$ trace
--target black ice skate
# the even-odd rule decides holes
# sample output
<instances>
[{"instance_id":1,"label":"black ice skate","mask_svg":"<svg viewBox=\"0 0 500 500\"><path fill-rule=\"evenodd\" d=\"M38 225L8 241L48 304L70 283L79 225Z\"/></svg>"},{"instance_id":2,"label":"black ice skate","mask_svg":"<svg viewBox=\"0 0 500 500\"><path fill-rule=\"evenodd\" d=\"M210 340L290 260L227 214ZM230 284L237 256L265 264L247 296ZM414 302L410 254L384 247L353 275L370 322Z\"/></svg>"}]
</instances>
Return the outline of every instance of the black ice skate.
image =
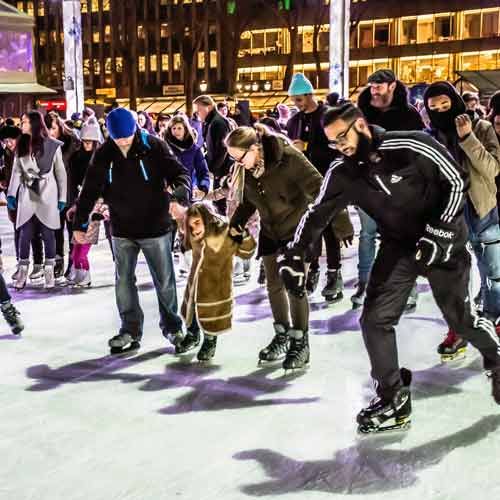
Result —
<instances>
[{"instance_id":1,"label":"black ice skate","mask_svg":"<svg viewBox=\"0 0 500 500\"><path fill-rule=\"evenodd\" d=\"M110 348L110 355L118 355L132 353L136 352L140 347L140 338L134 337L128 333L120 333L109 340L108 344Z\"/></svg>"},{"instance_id":2,"label":"black ice skate","mask_svg":"<svg viewBox=\"0 0 500 500\"><path fill-rule=\"evenodd\" d=\"M343 280L340 268L339 269L327 271L327 282L325 286L321 292L322 295L328 303L332 304L342 300L343 296Z\"/></svg>"},{"instance_id":3,"label":"black ice skate","mask_svg":"<svg viewBox=\"0 0 500 500\"><path fill-rule=\"evenodd\" d=\"M319 269L309 269L307 276L306 283L306 291L308 295L312 295L315 291L318 285L320 274Z\"/></svg>"},{"instance_id":4,"label":"black ice skate","mask_svg":"<svg viewBox=\"0 0 500 500\"><path fill-rule=\"evenodd\" d=\"M209 335L205 335L204 340L200 349L197 355L197 359L201 362L206 362L211 360L215 356L217 340L217 336Z\"/></svg>"},{"instance_id":5,"label":"black ice skate","mask_svg":"<svg viewBox=\"0 0 500 500\"><path fill-rule=\"evenodd\" d=\"M177 349L178 346L182 343L184 336L182 330L172 333L164 333L165 338Z\"/></svg>"},{"instance_id":6,"label":"black ice skate","mask_svg":"<svg viewBox=\"0 0 500 500\"><path fill-rule=\"evenodd\" d=\"M259 364L264 361L269 362L276 361L279 357L283 355L288 351L289 343L289 338L286 332L286 328L282 324L275 323L274 326L275 331L275 335L269 345L263 349L259 353Z\"/></svg>"},{"instance_id":7,"label":"black ice skate","mask_svg":"<svg viewBox=\"0 0 500 500\"><path fill-rule=\"evenodd\" d=\"M492 395L496 403L500 405L500 369L499 369L492 371L490 375L492 386Z\"/></svg>"},{"instance_id":8,"label":"black ice skate","mask_svg":"<svg viewBox=\"0 0 500 500\"><path fill-rule=\"evenodd\" d=\"M179 345L177 345L175 349L175 353L179 355L184 354L192 350L199 345L200 341L200 335L199 331L195 333L188 330L188 332Z\"/></svg>"},{"instance_id":9,"label":"black ice skate","mask_svg":"<svg viewBox=\"0 0 500 500\"><path fill-rule=\"evenodd\" d=\"M261 260L259 268L259 273L257 281L259 285L265 285L266 281L265 269L263 261Z\"/></svg>"},{"instance_id":10,"label":"black ice skate","mask_svg":"<svg viewBox=\"0 0 500 500\"><path fill-rule=\"evenodd\" d=\"M1 304L1 310L4 317L6 321L9 325L13 334L18 336L24 329L24 325L20 317L20 313L10 301Z\"/></svg>"},{"instance_id":11,"label":"black ice skate","mask_svg":"<svg viewBox=\"0 0 500 500\"><path fill-rule=\"evenodd\" d=\"M354 310L361 308L363 305L366 292L367 283L359 281L358 283L356 292L351 296L352 308Z\"/></svg>"},{"instance_id":12,"label":"black ice skate","mask_svg":"<svg viewBox=\"0 0 500 500\"><path fill-rule=\"evenodd\" d=\"M453 330L450 329L445 339L442 343L438 345L437 351L440 355L443 362L447 362L465 358L466 354L467 342L456 334Z\"/></svg>"},{"instance_id":13,"label":"black ice skate","mask_svg":"<svg viewBox=\"0 0 500 500\"><path fill-rule=\"evenodd\" d=\"M64 259L59 257L56 257L55 261L54 270L54 279L56 284L59 284L64 281Z\"/></svg>"},{"instance_id":14,"label":"black ice skate","mask_svg":"<svg viewBox=\"0 0 500 500\"><path fill-rule=\"evenodd\" d=\"M308 338L308 333L297 330L289 330L288 334L290 338L290 346L283 362L283 370L289 370L302 369L310 362L310 352Z\"/></svg>"},{"instance_id":15,"label":"black ice skate","mask_svg":"<svg viewBox=\"0 0 500 500\"><path fill-rule=\"evenodd\" d=\"M403 311L403 314L411 314L415 312L417 307L418 296L418 292L415 284L411 292Z\"/></svg>"},{"instance_id":16,"label":"black ice skate","mask_svg":"<svg viewBox=\"0 0 500 500\"><path fill-rule=\"evenodd\" d=\"M372 400L369 406L361 410L357 417L358 429L358 433L363 434L367 434L409 429L411 422L411 393L409 387L411 380L411 372L405 368L401 368L401 374L403 385L395 394L391 399L385 399L381 397L377 397Z\"/></svg>"}]
</instances>

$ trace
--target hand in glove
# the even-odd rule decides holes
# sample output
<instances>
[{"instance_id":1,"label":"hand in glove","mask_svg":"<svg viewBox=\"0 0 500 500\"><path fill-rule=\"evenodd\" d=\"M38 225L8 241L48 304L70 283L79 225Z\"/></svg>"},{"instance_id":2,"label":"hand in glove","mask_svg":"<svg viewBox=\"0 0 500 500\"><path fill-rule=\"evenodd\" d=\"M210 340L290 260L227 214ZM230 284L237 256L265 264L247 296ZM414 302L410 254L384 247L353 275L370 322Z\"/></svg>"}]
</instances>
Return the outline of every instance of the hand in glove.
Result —
<instances>
[{"instance_id":1,"label":"hand in glove","mask_svg":"<svg viewBox=\"0 0 500 500\"><path fill-rule=\"evenodd\" d=\"M278 271L287 290L294 295L300 298L304 297L306 292L305 287L306 276L304 260L302 254L292 249L287 249L277 257Z\"/></svg>"},{"instance_id":2,"label":"hand in glove","mask_svg":"<svg viewBox=\"0 0 500 500\"><path fill-rule=\"evenodd\" d=\"M17 201L15 197L13 196L7 196L7 206L9 210L16 210L17 206Z\"/></svg>"},{"instance_id":3,"label":"hand in glove","mask_svg":"<svg viewBox=\"0 0 500 500\"><path fill-rule=\"evenodd\" d=\"M229 232L229 236L235 243L240 244L243 242L244 237L245 233L245 229L240 225L232 225L234 226L230 226Z\"/></svg>"},{"instance_id":4,"label":"hand in glove","mask_svg":"<svg viewBox=\"0 0 500 500\"><path fill-rule=\"evenodd\" d=\"M456 232L454 226L443 224L441 223L437 225L426 224L424 234L417 243L416 260L427 266L436 265L448 262L450 258L456 238Z\"/></svg>"}]
</instances>

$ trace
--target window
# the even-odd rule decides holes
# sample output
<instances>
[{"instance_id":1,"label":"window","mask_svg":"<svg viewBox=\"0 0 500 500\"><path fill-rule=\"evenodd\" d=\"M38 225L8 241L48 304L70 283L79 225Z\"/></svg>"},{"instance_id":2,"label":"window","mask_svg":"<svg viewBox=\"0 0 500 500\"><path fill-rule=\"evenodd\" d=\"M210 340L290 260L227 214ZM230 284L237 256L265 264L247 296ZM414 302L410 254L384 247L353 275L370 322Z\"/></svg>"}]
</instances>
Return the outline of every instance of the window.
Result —
<instances>
[{"instance_id":1,"label":"window","mask_svg":"<svg viewBox=\"0 0 500 500\"><path fill-rule=\"evenodd\" d=\"M202 69L205 68L205 53L203 52L198 52L197 57L197 65L198 69Z\"/></svg>"},{"instance_id":2,"label":"window","mask_svg":"<svg viewBox=\"0 0 500 500\"><path fill-rule=\"evenodd\" d=\"M93 31L93 33L92 37L93 43L99 43L100 39L100 32L98 31Z\"/></svg>"},{"instance_id":3,"label":"window","mask_svg":"<svg viewBox=\"0 0 500 500\"><path fill-rule=\"evenodd\" d=\"M140 39L145 39L145 33L144 26L142 25L137 25L137 38Z\"/></svg>"},{"instance_id":4,"label":"window","mask_svg":"<svg viewBox=\"0 0 500 500\"><path fill-rule=\"evenodd\" d=\"M17 9L22 12L24 11L24 2L22 1L18 1L16 5Z\"/></svg>"},{"instance_id":5,"label":"window","mask_svg":"<svg viewBox=\"0 0 500 500\"><path fill-rule=\"evenodd\" d=\"M359 26L359 48L368 48L373 47L373 23L368 24L364 24L360 23Z\"/></svg>"},{"instance_id":6,"label":"window","mask_svg":"<svg viewBox=\"0 0 500 500\"><path fill-rule=\"evenodd\" d=\"M122 57L116 57L115 60L115 64L116 72L120 73L123 72L123 61Z\"/></svg>"},{"instance_id":7,"label":"window","mask_svg":"<svg viewBox=\"0 0 500 500\"><path fill-rule=\"evenodd\" d=\"M180 53L175 53L173 59L173 69L177 71L181 69L181 58Z\"/></svg>"},{"instance_id":8,"label":"window","mask_svg":"<svg viewBox=\"0 0 500 500\"><path fill-rule=\"evenodd\" d=\"M416 81L416 58L401 58L400 63L400 69L398 74L403 82L408 83L412 83Z\"/></svg>"},{"instance_id":9,"label":"window","mask_svg":"<svg viewBox=\"0 0 500 500\"><path fill-rule=\"evenodd\" d=\"M403 19L401 25L400 39L399 43L402 45L407 44L415 44L417 41L417 19Z\"/></svg>"},{"instance_id":10,"label":"window","mask_svg":"<svg viewBox=\"0 0 500 500\"><path fill-rule=\"evenodd\" d=\"M103 11L109 11L110 9L110 0L103 0Z\"/></svg>"},{"instance_id":11,"label":"window","mask_svg":"<svg viewBox=\"0 0 500 500\"><path fill-rule=\"evenodd\" d=\"M464 15L464 29L463 38L480 38L481 20L481 15L478 11L477 13L469 13Z\"/></svg>"},{"instance_id":12,"label":"window","mask_svg":"<svg viewBox=\"0 0 500 500\"><path fill-rule=\"evenodd\" d=\"M169 28L167 23L162 23L160 29L160 34L161 38L167 38L169 35Z\"/></svg>"},{"instance_id":13,"label":"window","mask_svg":"<svg viewBox=\"0 0 500 500\"><path fill-rule=\"evenodd\" d=\"M81 0L81 13L88 13L88 1L86 0Z\"/></svg>"},{"instance_id":14,"label":"window","mask_svg":"<svg viewBox=\"0 0 500 500\"><path fill-rule=\"evenodd\" d=\"M105 43L110 43L111 41L111 26L109 25L105 25L104 34L104 39Z\"/></svg>"},{"instance_id":15,"label":"window","mask_svg":"<svg viewBox=\"0 0 500 500\"><path fill-rule=\"evenodd\" d=\"M39 44L41 47L46 45L47 43L47 33L44 31L40 31L38 34L39 40Z\"/></svg>"},{"instance_id":16,"label":"window","mask_svg":"<svg viewBox=\"0 0 500 500\"><path fill-rule=\"evenodd\" d=\"M210 68L216 68L218 64L218 60L217 53L216 51L210 51Z\"/></svg>"},{"instance_id":17,"label":"window","mask_svg":"<svg viewBox=\"0 0 500 500\"><path fill-rule=\"evenodd\" d=\"M138 68L139 72L145 72L145 56L139 56L138 61Z\"/></svg>"},{"instance_id":18,"label":"window","mask_svg":"<svg viewBox=\"0 0 500 500\"><path fill-rule=\"evenodd\" d=\"M105 61L105 67L104 65L105 70L105 74L111 74L112 72L112 59L110 58L106 58Z\"/></svg>"},{"instance_id":19,"label":"window","mask_svg":"<svg viewBox=\"0 0 500 500\"><path fill-rule=\"evenodd\" d=\"M38 6L38 15L39 17L43 17L45 15L45 11L44 0L40 0Z\"/></svg>"},{"instance_id":20,"label":"window","mask_svg":"<svg viewBox=\"0 0 500 500\"><path fill-rule=\"evenodd\" d=\"M98 12L99 10L99 4L98 0L91 0L91 11L94 12Z\"/></svg>"},{"instance_id":21,"label":"window","mask_svg":"<svg viewBox=\"0 0 500 500\"><path fill-rule=\"evenodd\" d=\"M437 41L449 40L453 38L453 32L452 19L450 14L445 16L436 16L434 24L434 39Z\"/></svg>"},{"instance_id":22,"label":"window","mask_svg":"<svg viewBox=\"0 0 500 500\"><path fill-rule=\"evenodd\" d=\"M95 75L99 75L101 71L100 65L100 61L97 59L93 59L94 76Z\"/></svg>"},{"instance_id":23,"label":"window","mask_svg":"<svg viewBox=\"0 0 500 500\"><path fill-rule=\"evenodd\" d=\"M497 11L483 12L482 19L482 29L481 36L486 37L493 37L499 35L499 16L500 10L495 10Z\"/></svg>"},{"instance_id":24,"label":"window","mask_svg":"<svg viewBox=\"0 0 500 500\"><path fill-rule=\"evenodd\" d=\"M30 2L27 2L27 14L31 16L34 16L34 5L32 1L28 1Z\"/></svg>"},{"instance_id":25,"label":"window","mask_svg":"<svg viewBox=\"0 0 500 500\"><path fill-rule=\"evenodd\" d=\"M157 56L155 55L151 55L150 58L150 70L153 72L157 71Z\"/></svg>"},{"instance_id":26,"label":"window","mask_svg":"<svg viewBox=\"0 0 500 500\"><path fill-rule=\"evenodd\" d=\"M428 16L421 16L418 18L417 31L417 43L429 43L433 41L433 16L432 15Z\"/></svg>"},{"instance_id":27,"label":"window","mask_svg":"<svg viewBox=\"0 0 500 500\"><path fill-rule=\"evenodd\" d=\"M51 30L50 33L50 39L53 44L57 43L57 34L55 30Z\"/></svg>"},{"instance_id":28,"label":"window","mask_svg":"<svg viewBox=\"0 0 500 500\"><path fill-rule=\"evenodd\" d=\"M388 22L386 23L375 23L374 38L374 47L383 46L387 46L389 43L390 31L390 27Z\"/></svg>"},{"instance_id":29,"label":"window","mask_svg":"<svg viewBox=\"0 0 500 500\"><path fill-rule=\"evenodd\" d=\"M169 67L169 59L168 54L163 54L162 53L161 58L162 71L168 71Z\"/></svg>"},{"instance_id":30,"label":"window","mask_svg":"<svg viewBox=\"0 0 500 500\"><path fill-rule=\"evenodd\" d=\"M84 59L83 62L83 74L86 76L90 75L90 60L88 59Z\"/></svg>"}]
</instances>

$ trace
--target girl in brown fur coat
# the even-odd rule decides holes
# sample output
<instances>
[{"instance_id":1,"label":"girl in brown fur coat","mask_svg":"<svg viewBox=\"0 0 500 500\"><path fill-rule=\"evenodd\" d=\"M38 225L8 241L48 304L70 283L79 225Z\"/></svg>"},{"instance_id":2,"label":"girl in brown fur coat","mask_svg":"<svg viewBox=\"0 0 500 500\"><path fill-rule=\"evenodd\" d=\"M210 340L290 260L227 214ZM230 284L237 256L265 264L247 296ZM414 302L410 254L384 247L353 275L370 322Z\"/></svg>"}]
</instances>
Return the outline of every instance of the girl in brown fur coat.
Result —
<instances>
[{"instance_id":1,"label":"girl in brown fur coat","mask_svg":"<svg viewBox=\"0 0 500 500\"><path fill-rule=\"evenodd\" d=\"M176 350L177 354L185 353L200 344L200 328L204 332L204 340L197 357L199 361L208 361L214 357L218 335L230 329L232 324L232 313L233 305L232 282L233 257L237 256L246 259L252 258L256 245L255 240L246 232L242 235L231 234L228 224L207 204L202 202L193 204L186 212L184 220L184 243L186 250L193 249L193 260L190 273L186 287L181 312L188 327L188 331L180 346Z\"/></svg>"}]
</instances>

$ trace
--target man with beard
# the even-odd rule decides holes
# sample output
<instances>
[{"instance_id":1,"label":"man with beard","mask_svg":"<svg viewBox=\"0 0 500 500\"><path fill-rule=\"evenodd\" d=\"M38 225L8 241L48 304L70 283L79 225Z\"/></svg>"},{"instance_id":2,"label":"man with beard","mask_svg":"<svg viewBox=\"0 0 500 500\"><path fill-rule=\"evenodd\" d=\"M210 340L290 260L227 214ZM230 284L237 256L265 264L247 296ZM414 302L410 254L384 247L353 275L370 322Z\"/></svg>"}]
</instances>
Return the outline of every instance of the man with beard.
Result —
<instances>
[{"instance_id":1,"label":"man with beard","mask_svg":"<svg viewBox=\"0 0 500 500\"><path fill-rule=\"evenodd\" d=\"M335 151L328 148L328 141L324 133L322 125L322 118L327 109L326 105L315 98L312 83L301 73L296 73L293 78L288 92L292 101L299 111L287 123L287 132L295 147L301 151L324 177L330 165L337 155ZM332 226L327 226L322 236L317 242L312 252L310 265L306 283L307 294L313 294L318 285L320 272L319 260L322 250L322 240L324 238L327 256L327 282L321 293L329 303L340 301L343 297L343 281L341 273L341 254L340 243L333 231ZM350 222L347 213L342 218L348 228ZM346 244L352 243L352 238L346 238Z\"/></svg>"},{"instance_id":2,"label":"man with beard","mask_svg":"<svg viewBox=\"0 0 500 500\"><path fill-rule=\"evenodd\" d=\"M381 69L369 76L367 88L359 95L358 105L365 116L369 124L379 126L388 131L423 130L424 124L418 111L408 102L408 91L404 84L398 80L391 69ZM377 226L371 217L358 208L361 227L359 246L358 279L357 290L351 298L354 309L361 307L365 296L368 279L376 253L376 246ZM418 296L416 285L412 289L405 311L407 313L413 312L416 308Z\"/></svg>"},{"instance_id":3,"label":"man with beard","mask_svg":"<svg viewBox=\"0 0 500 500\"><path fill-rule=\"evenodd\" d=\"M463 211L468 185L468 174L465 168L453 160L442 145L423 132L387 132L375 126L369 126L361 111L350 103L327 111L324 117L325 132L331 144L344 156L332 164L325 178L319 195L301 219L294 238L281 258L280 270L282 278L291 293L304 294L304 254L309 245L319 238L323 229L340 210L351 204L359 206L376 221L381 235L381 245L370 276L361 322L362 333L376 383L377 396L357 417L360 432L367 433L408 426L411 411L410 370L399 369L395 330L417 276L427 276L436 301L449 325L463 337L469 340L483 355L485 369L491 370L492 392L495 401L500 405L500 344L492 323L486 319L477 320L472 314L468 298L470 256L465 247L467 232Z\"/></svg>"},{"instance_id":4,"label":"man with beard","mask_svg":"<svg viewBox=\"0 0 500 500\"><path fill-rule=\"evenodd\" d=\"M477 305L482 306L483 315L495 323L500 333L500 230L496 196L497 192L495 178L500 173L500 147L493 127L490 122L480 119L472 110L467 110L463 100L452 85L447 82L436 82L429 86L424 95L424 103L431 122L431 134L446 147L451 156L470 174L470 185L466 199L464 211L469 233L469 239L477 259L481 280L481 290L475 300ZM450 328L445 340L438 347L438 352L445 361L461 356L465 352L466 342L449 324Z\"/></svg>"}]
</instances>

